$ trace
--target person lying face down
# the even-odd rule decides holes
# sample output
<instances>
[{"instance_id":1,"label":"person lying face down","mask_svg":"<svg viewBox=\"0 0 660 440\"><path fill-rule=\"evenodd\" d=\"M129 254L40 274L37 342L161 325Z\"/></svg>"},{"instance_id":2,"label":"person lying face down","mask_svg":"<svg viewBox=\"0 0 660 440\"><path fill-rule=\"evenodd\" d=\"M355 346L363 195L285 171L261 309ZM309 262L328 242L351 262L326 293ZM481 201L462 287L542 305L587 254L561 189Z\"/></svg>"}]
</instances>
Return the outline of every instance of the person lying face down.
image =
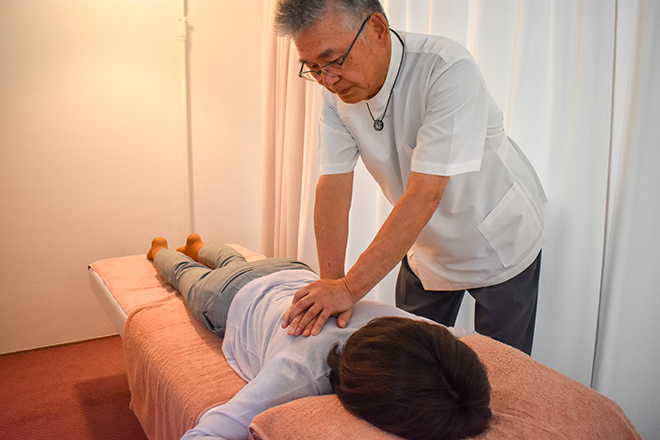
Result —
<instances>
[{"instance_id":1,"label":"person lying face down","mask_svg":"<svg viewBox=\"0 0 660 440\"><path fill-rule=\"evenodd\" d=\"M381 429L407 439L457 439L477 435L485 430L492 415L490 409L490 387L485 369L474 352L457 338L470 333L466 330L449 328L383 303L363 299L356 304L350 324L343 329L332 324L317 336L306 338L291 336L281 326L281 318L297 289L319 278L305 263L284 259L268 259L247 263L242 255L229 246L203 243L197 233L189 236L184 247L171 252L164 237L155 238L147 255L162 276L179 291L198 320L223 339L223 351L229 365L248 383L230 401L212 408L201 416L196 426L184 434L183 439L248 439L248 426L256 415L270 408L299 398L335 392L339 400L348 411Z\"/></svg>"}]
</instances>

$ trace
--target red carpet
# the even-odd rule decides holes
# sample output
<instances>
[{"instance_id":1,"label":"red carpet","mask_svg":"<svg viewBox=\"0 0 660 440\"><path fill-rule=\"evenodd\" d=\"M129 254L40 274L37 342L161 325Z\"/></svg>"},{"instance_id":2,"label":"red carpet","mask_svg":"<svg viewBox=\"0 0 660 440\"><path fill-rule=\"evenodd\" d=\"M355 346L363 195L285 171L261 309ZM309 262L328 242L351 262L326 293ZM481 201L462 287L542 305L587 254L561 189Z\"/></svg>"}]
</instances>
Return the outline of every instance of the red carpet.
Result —
<instances>
[{"instance_id":1,"label":"red carpet","mask_svg":"<svg viewBox=\"0 0 660 440\"><path fill-rule=\"evenodd\" d=\"M115 440L147 440L145 435L136 417L128 407L130 400L121 339L117 336L92 341L28 352L0 356L0 438L7 440Z\"/></svg>"}]
</instances>

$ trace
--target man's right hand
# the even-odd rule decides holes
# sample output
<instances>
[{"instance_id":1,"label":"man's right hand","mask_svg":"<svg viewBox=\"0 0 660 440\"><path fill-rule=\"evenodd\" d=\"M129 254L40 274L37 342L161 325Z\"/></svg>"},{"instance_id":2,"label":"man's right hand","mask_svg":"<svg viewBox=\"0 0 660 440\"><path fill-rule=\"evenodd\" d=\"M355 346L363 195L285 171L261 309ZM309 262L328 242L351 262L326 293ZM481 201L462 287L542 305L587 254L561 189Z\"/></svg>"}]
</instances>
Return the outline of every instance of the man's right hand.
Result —
<instances>
[{"instance_id":1,"label":"man's right hand","mask_svg":"<svg viewBox=\"0 0 660 440\"><path fill-rule=\"evenodd\" d=\"M343 329L349 322L352 315L352 306L357 301L350 292L344 278L340 279L322 279L314 282L297 291L293 298L292 305L287 309L282 317L282 328L288 328L288 335L316 336L321 331L328 318L332 316L337 316L337 325Z\"/></svg>"}]
</instances>

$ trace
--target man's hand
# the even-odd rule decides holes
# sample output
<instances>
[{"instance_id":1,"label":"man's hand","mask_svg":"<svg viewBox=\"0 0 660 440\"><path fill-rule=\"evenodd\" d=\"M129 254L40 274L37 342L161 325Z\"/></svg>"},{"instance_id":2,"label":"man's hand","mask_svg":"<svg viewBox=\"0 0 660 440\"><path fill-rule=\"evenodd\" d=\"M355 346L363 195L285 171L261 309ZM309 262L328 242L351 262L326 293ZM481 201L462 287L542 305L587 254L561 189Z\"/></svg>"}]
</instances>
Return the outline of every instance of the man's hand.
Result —
<instances>
[{"instance_id":1,"label":"man's hand","mask_svg":"<svg viewBox=\"0 0 660 440\"><path fill-rule=\"evenodd\" d=\"M288 335L314 336L318 334L329 317L337 315L337 325L343 329L349 322L352 315L352 307L356 300L350 292L344 278L339 279L321 279L310 284L297 291L293 298L292 305L285 312L282 317L282 328L288 328Z\"/></svg>"}]
</instances>

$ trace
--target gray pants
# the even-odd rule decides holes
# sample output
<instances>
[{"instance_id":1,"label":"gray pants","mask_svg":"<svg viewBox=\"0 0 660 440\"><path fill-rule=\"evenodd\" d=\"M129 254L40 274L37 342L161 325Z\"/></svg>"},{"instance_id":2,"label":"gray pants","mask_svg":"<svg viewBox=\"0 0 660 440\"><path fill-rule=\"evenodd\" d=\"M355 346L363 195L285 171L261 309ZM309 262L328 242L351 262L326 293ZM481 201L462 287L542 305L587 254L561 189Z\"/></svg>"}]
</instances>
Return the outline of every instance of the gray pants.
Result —
<instances>
[{"instance_id":1,"label":"gray pants","mask_svg":"<svg viewBox=\"0 0 660 440\"><path fill-rule=\"evenodd\" d=\"M475 331L519 349L527 354L531 354L534 332L537 304L541 254L539 253L535 261L526 269L518 275L507 281L497 285L467 290L475 300ZM397 282L396 301L397 307L417 315L426 317L447 326L454 326L465 291L428 291L424 289L421 282L411 269L405 257L402 263Z\"/></svg>"},{"instance_id":2,"label":"gray pants","mask_svg":"<svg viewBox=\"0 0 660 440\"><path fill-rule=\"evenodd\" d=\"M156 254L154 261L157 270L166 280L178 290L197 319L209 329L221 337L224 337L228 310L233 299L240 289L253 280L283 270L302 269L313 270L303 263L287 259L271 258L248 263L241 254L229 246L213 244L206 244L200 249L198 262L179 252L163 249Z\"/></svg>"}]
</instances>

